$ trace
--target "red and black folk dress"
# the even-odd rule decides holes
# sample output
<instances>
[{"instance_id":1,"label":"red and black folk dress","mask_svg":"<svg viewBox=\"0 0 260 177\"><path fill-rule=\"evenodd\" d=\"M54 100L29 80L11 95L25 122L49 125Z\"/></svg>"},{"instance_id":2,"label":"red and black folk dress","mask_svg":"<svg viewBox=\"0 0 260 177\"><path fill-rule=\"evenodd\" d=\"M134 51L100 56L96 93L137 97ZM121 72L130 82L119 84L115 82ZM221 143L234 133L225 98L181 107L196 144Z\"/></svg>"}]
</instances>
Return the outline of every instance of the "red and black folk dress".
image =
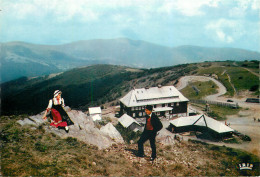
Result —
<instances>
[{"instance_id":1,"label":"red and black folk dress","mask_svg":"<svg viewBox=\"0 0 260 177\"><path fill-rule=\"evenodd\" d=\"M71 120L66 112L63 107L65 106L63 98L57 99L58 98L54 98L50 100L49 103L47 110L48 112L51 111L51 114L50 114L53 121L52 122L50 125L56 127L56 128L60 127L64 127L72 125L74 125L74 124Z\"/></svg>"}]
</instances>

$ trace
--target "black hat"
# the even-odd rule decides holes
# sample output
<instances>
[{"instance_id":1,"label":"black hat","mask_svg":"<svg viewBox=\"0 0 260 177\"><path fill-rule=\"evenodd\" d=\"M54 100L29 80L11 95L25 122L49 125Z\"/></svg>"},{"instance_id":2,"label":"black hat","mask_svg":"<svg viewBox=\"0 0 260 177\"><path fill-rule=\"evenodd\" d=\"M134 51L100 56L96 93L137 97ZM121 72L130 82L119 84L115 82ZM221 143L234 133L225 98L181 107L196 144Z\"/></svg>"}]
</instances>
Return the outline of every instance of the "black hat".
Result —
<instances>
[{"instance_id":1,"label":"black hat","mask_svg":"<svg viewBox=\"0 0 260 177\"><path fill-rule=\"evenodd\" d=\"M153 110L153 106L151 105L147 105L145 109L152 111Z\"/></svg>"}]
</instances>

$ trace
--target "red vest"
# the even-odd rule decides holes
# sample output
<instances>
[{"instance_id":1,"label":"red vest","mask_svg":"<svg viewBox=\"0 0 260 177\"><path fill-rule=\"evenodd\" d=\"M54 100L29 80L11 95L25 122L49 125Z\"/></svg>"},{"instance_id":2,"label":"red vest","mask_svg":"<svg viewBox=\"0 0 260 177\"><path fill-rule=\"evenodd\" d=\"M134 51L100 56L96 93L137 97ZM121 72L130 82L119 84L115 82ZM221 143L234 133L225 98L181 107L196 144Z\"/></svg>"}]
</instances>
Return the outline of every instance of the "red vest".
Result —
<instances>
[{"instance_id":1,"label":"red vest","mask_svg":"<svg viewBox=\"0 0 260 177\"><path fill-rule=\"evenodd\" d=\"M153 127L151 121L151 117L150 117L147 119L146 130L153 130Z\"/></svg>"}]
</instances>

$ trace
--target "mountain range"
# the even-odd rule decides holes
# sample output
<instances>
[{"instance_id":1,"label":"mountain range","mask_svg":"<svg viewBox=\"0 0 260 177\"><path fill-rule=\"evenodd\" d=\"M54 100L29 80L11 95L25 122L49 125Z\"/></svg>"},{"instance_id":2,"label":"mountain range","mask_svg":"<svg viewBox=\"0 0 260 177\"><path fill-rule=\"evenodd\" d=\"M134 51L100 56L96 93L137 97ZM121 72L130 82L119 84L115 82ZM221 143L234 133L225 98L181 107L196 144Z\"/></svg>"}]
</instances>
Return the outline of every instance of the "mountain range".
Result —
<instances>
[{"instance_id":1,"label":"mountain range","mask_svg":"<svg viewBox=\"0 0 260 177\"><path fill-rule=\"evenodd\" d=\"M101 39L82 41L59 45L41 45L22 42L15 42L1 43L0 51L1 65L1 83L15 79L23 76L28 77L32 77L56 73L77 67L93 65L94 64L111 64L134 67L141 68L150 68L161 67L179 64L207 61L230 60L238 61L245 60L260 60L260 53L243 49L229 48L212 48L193 46L168 47L150 43L148 42L123 38L117 39Z\"/></svg>"}]
</instances>

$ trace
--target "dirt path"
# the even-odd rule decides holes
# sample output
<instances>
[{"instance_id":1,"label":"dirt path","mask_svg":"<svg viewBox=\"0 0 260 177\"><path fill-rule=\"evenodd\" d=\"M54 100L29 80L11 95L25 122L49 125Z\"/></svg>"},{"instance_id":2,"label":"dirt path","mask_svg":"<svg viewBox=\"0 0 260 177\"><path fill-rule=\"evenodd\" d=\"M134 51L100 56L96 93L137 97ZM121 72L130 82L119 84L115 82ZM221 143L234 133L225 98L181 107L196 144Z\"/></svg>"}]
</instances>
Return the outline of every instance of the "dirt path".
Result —
<instances>
[{"instance_id":1,"label":"dirt path","mask_svg":"<svg viewBox=\"0 0 260 177\"><path fill-rule=\"evenodd\" d=\"M260 74L254 72L247 68L242 68L248 71L258 77L260 77Z\"/></svg>"},{"instance_id":2,"label":"dirt path","mask_svg":"<svg viewBox=\"0 0 260 177\"><path fill-rule=\"evenodd\" d=\"M234 91L234 95L237 95L237 92L234 86L234 84L232 84L231 79L229 75L230 74L227 74L228 80Z\"/></svg>"}]
</instances>

